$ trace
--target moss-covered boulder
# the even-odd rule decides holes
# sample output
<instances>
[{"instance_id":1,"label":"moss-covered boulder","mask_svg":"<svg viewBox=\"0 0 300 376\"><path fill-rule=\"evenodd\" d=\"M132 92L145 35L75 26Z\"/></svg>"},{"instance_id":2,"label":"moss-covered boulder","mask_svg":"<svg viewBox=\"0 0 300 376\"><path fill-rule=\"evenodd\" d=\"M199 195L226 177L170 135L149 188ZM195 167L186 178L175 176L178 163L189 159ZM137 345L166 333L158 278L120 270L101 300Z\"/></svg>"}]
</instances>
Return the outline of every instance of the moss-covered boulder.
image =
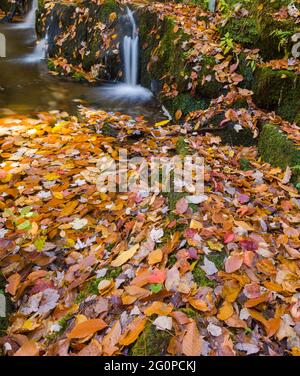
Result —
<instances>
[{"instance_id":1,"label":"moss-covered boulder","mask_svg":"<svg viewBox=\"0 0 300 376\"><path fill-rule=\"evenodd\" d=\"M257 105L267 110L274 111L288 121L292 122L299 119L300 105L300 76L292 71L284 70L274 70L270 68L261 68L256 71L253 86L254 96L254 100Z\"/></svg>"},{"instance_id":2,"label":"moss-covered boulder","mask_svg":"<svg viewBox=\"0 0 300 376\"><path fill-rule=\"evenodd\" d=\"M293 173L293 181L297 187L300 181L300 151L298 147L288 138L286 134L281 131L278 127L272 124L265 124L263 127L259 138L258 147L259 152L263 160L275 166L279 166L284 170L288 166L292 169Z\"/></svg>"},{"instance_id":3,"label":"moss-covered boulder","mask_svg":"<svg viewBox=\"0 0 300 376\"><path fill-rule=\"evenodd\" d=\"M75 66L79 66L86 71L91 71L95 78L104 79L116 79L121 69L121 62L118 45L119 41L118 34L118 25L125 10L114 0L105 0L101 5L88 1L84 1L79 6L75 3L55 3L53 7L46 7L40 2L38 16L37 31L40 37L44 37L47 31L49 44L48 53L51 58L64 58L69 63Z\"/></svg>"},{"instance_id":4,"label":"moss-covered boulder","mask_svg":"<svg viewBox=\"0 0 300 376\"><path fill-rule=\"evenodd\" d=\"M244 47L254 49L259 48L261 57L266 61L290 55L293 44L291 37L297 32L299 32L300 28L292 19L284 19L280 20L274 18L272 13L277 9L277 6L269 7L269 4L263 4L263 8L257 8L262 2L257 2L256 6L249 6L249 14L243 15L232 15L225 24L221 24L219 30L222 36L228 34L233 41L240 44ZM271 4L275 2L267 2Z\"/></svg>"},{"instance_id":5,"label":"moss-covered boulder","mask_svg":"<svg viewBox=\"0 0 300 376\"><path fill-rule=\"evenodd\" d=\"M4 11L5 12L7 12L8 11L10 7L10 3L9 0L0 0L0 9Z\"/></svg>"},{"instance_id":6,"label":"moss-covered boulder","mask_svg":"<svg viewBox=\"0 0 300 376\"><path fill-rule=\"evenodd\" d=\"M151 324L147 324L143 332L142 332L137 340L130 350L130 355L135 356L158 356L165 355L168 346L172 336L169 332L165 331L157 330L157 328Z\"/></svg>"}]
</instances>

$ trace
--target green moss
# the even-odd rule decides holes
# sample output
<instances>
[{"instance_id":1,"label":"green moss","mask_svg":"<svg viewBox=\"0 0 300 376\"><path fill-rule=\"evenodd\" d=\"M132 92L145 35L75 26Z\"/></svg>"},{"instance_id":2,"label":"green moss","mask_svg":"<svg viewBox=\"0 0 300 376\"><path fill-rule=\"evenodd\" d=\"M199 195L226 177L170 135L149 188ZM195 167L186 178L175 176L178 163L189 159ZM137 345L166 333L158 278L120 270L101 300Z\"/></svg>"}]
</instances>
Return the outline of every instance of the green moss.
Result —
<instances>
[{"instance_id":1,"label":"green moss","mask_svg":"<svg viewBox=\"0 0 300 376\"><path fill-rule=\"evenodd\" d=\"M270 124L265 124L263 128L259 138L258 149L261 156L263 160L275 166L279 166L284 170L287 166L291 167L294 173L293 181L296 185L300 180L300 170L296 166L300 166L300 151L297 147L292 141L288 139L287 135L281 132L277 126Z\"/></svg>"},{"instance_id":2,"label":"green moss","mask_svg":"<svg viewBox=\"0 0 300 376\"><path fill-rule=\"evenodd\" d=\"M132 347L130 351L130 355L135 356L158 356L166 354L167 347L172 337L170 333L165 331L157 330L156 327L151 324L147 324L145 328L135 343Z\"/></svg>"},{"instance_id":3,"label":"green moss","mask_svg":"<svg viewBox=\"0 0 300 376\"><path fill-rule=\"evenodd\" d=\"M184 117L190 113L191 112L202 109L206 109L207 105L206 101L202 98L197 98L193 97L189 94L184 93L170 99L163 99L164 104L168 109L171 115L174 116L177 110L181 110L182 112L182 117Z\"/></svg>"},{"instance_id":4,"label":"green moss","mask_svg":"<svg viewBox=\"0 0 300 376\"><path fill-rule=\"evenodd\" d=\"M300 106L300 76L291 71L285 70L273 70L270 68L263 68L258 70L255 75L255 79L253 84L254 98L255 103L260 107L264 108L271 111L275 111L279 115L292 123L298 114Z\"/></svg>"},{"instance_id":5,"label":"green moss","mask_svg":"<svg viewBox=\"0 0 300 376\"><path fill-rule=\"evenodd\" d=\"M212 252L207 256L208 260L209 260L214 263L218 270L220 270L224 269L224 264L226 256L226 252Z\"/></svg>"},{"instance_id":6,"label":"green moss","mask_svg":"<svg viewBox=\"0 0 300 376\"><path fill-rule=\"evenodd\" d=\"M193 271L194 280L195 282L198 286L215 288L217 284L216 281L210 280L207 277L205 273L201 268L197 266Z\"/></svg>"},{"instance_id":7,"label":"green moss","mask_svg":"<svg viewBox=\"0 0 300 376\"><path fill-rule=\"evenodd\" d=\"M86 285L82 291L80 291L75 300L75 303L79 304L83 301L89 296L94 295L99 295L98 284L103 280L115 280L122 272L122 268L120 267L114 268L110 266L108 266L108 268L107 272L105 276L100 278L94 278L89 281Z\"/></svg>"},{"instance_id":8,"label":"green moss","mask_svg":"<svg viewBox=\"0 0 300 376\"><path fill-rule=\"evenodd\" d=\"M79 72L75 72L72 76L73 78L79 81L84 81L85 79L85 75L83 73Z\"/></svg>"},{"instance_id":9,"label":"green moss","mask_svg":"<svg viewBox=\"0 0 300 376\"><path fill-rule=\"evenodd\" d=\"M53 332L46 335L46 339L48 344L51 342L55 341L58 337L64 333L67 328L69 324L69 322L72 317L72 315L70 314L66 314L65 316L60 319L57 323L60 327L61 329L57 332Z\"/></svg>"},{"instance_id":10,"label":"green moss","mask_svg":"<svg viewBox=\"0 0 300 376\"><path fill-rule=\"evenodd\" d=\"M187 142L185 141L184 137L179 137L176 143L176 149L177 155L184 157L188 155L189 153L189 146Z\"/></svg>"},{"instance_id":11,"label":"green moss","mask_svg":"<svg viewBox=\"0 0 300 376\"><path fill-rule=\"evenodd\" d=\"M0 0L0 10L1 8L4 12L8 12L10 8L10 4L9 0Z\"/></svg>"},{"instance_id":12,"label":"green moss","mask_svg":"<svg viewBox=\"0 0 300 376\"><path fill-rule=\"evenodd\" d=\"M193 309L191 308L181 308L178 310L186 314L189 318L196 319L202 316L201 315L201 314Z\"/></svg>"},{"instance_id":13,"label":"green moss","mask_svg":"<svg viewBox=\"0 0 300 376\"><path fill-rule=\"evenodd\" d=\"M115 0L105 0L105 2L101 5L100 20L103 22L107 21L109 18L110 14L114 12L118 13L120 10L119 6Z\"/></svg>"},{"instance_id":14,"label":"green moss","mask_svg":"<svg viewBox=\"0 0 300 376\"><path fill-rule=\"evenodd\" d=\"M114 128L108 123L104 123L103 128L102 126L101 131L104 135L113 137L117 137L117 136L119 132L118 130Z\"/></svg>"},{"instance_id":15,"label":"green moss","mask_svg":"<svg viewBox=\"0 0 300 376\"><path fill-rule=\"evenodd\" d=\"M189 39L188 35L184 33L182 29L175 30L175 23L172 17L165 17L162 21L158 18L157 14L149 12L141 11L138 14L141 42L143 49L142 59L141 63L142 69L141 75L142 79L142 84L150 88L151 80L155 80L162 84L162 77L164 82L168 82L169 87L172 83L176 83L178 92L184 91L187 86L187 81L186 76L188 72L186 68L185 58L187 53L182 46L183 42ZM148 32L154 28L158 30L155 34Z\"/></svg>"},{"instance_id":16,"label":"green moss","mask_svg":"<svg viewBox=\"0 0 300 376\"><path fill-rule=\"evenodd\" d=\"M170 268L171 268L176 264L177 260L176 255L170 255L168 258L167 267Z\"/></svg>"},{"instance_id":17,"label":"green moss","mask_svg":"<svg viewBox=\"0 0 300 376\"><path fill-rule=\"evenodd\" d=\"M239 18L233 17L228 20L225 26L221 26L219 30L222 36L229 32L231 37L236 43L240 43L246 47L253 47L258 41L260 36L259 33L259 26L257 20L253 17L247 18L249 17Z\"/></svg>"},{"instance_id":18,"label":"green moss","mask_svg":"<svg viewBox=\"0 0 300 376\"><path fill-rule=\"evenodd\" d=\"M194 281L200 286L204 286L208 287L215 288L217 284L217 282L213 280L211 280L207 277L205 272L201 269L200 265L203 265L204 261L204 255L201 255L197 264L192 273L194 277ZM205 256L209 261L213 262L218 270L220 270L224 269L224 261L226 256L226 252L213 252L206 256Z\"/></svg>"},{"instance_id":19,"label":"green moss","mask_svg":"<svg viewBox=\"0 0 300 376\"><path fill-rule=\"evenodd\" d=\"M250 161L246 158L241 158L240 161L240 169L243 171L248 171L253 169Z\"/></svg>"}]
</instances>

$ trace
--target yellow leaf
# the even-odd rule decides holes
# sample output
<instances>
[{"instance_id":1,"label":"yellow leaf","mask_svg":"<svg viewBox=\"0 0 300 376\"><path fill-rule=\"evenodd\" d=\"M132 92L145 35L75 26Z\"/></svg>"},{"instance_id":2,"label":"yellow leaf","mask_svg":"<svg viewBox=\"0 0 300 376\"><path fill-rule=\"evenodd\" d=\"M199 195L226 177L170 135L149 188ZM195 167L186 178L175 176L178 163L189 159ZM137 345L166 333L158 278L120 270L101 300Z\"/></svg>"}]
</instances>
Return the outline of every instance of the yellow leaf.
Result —
<instances>
[{"instance_id":1,"label":"yellow leaf","mask_svg":"<svg viewBox=\"0 0 300 376\"><path fill-rule=\"evenodd\" d=\"M111 262L111 266L116 267L118 267L124 264L129 260L132 258L139 248L139 244L137 244L133 246L127 251L122 252L116 259Z\"/></svg>"},{"instance_id":2,"label":"yellow leaf","mask_svg":"<svg viewBox=\"0 0 300 376\"><path fill-rule=\"evenodd\" d=\"M109 16L109 21L112 22L117 18L117 16L116 12L112 12Z\"/></svg>"},{"instance_id":3,"label":"yellow leaf","mask_svg":"<svg viewBox=\"0 0 300 376\"><path fill-rule=\"evenodd\" d=\"M224 321L228 319L233 315L234 311L232 304L226 301L225 301L221 307L217 316L218 319Z\"/></svg>"},{"instance_id":4,"label":"yellow leaf","mask_svg":"<svg viewBox=\"0 0 300 376\"><path fill-rule=\"evenodd\" d=\"M179 109L178 109L175 114L175 118L177 122L182 116L182 111Z\"/></svg>"},{"instance_id":5,"label":"yellow leaf","mask_svg":"<svg viewBox=\"0 0 300 376\"><path fill-rule=\"evenodd\" d=\"M163 126L169 123L171 121L169 120L165 120L157 123L155 123L156 128L157 127Z\"/></svg>"},{"instance_id":6,"label":"yellow leaf","mask_svg":"<svg viewBox=\"0 0 300 376\"><path fill-rule=\"evenodd\" d=\"M193 219L192 219L190 224L190 228L193 229L198 230L202 229L203 225L200 222Z\"/></svg>"},{"instance_id":7,"label":"yellow leaf","mask_svg":"<svg viewBox=\"0 0 300 376\"><path fill-rule=\"evenodd\" d=\"M219 251L220 253L221 249L222 251L223 245L219 243L214 243L210 241L207 242L210 249L215 251Z\"/></svg>"},{"instance_id":8,"label":"yellow leaf","mask_svg":"<svg viewBox=\"0 0 300 376\"><path fill-rule=\"evenodd\" d=\"M152 265L158 263L162 260L163 254L161 249L158 249L151 252L148 257L148 261L149 265Z\"/></svg>"},{"instance_id":9,"label":"yellow leaf","mask_svg":"<svg viewBox=\"0 0 300 376\"><path fill-rule=\"evenodd\" d=\"M238 282L234 280L228 280L230 281L225 281L222 292L222 294L224 298L227 302L233 303L237 298L240 292L241 288Z\"/></svg>"},{"instance_id":10,"label":"yellow leaf","mask_svg":"<svg viewBox=\"0 0 300 376\"><path fill-rule=\"evenodd\" d=\"M49 173L45 175L44 178L49 181L53 181L59 178L61 176L55 173Z\"/></svg>"},{"instance_id":11,"label":"yellow leaf","mask_svg":"<svg viewBox=\"0 0 300 376\"><path fill-rule=\"evenodd\" d=\"M64 197L62 193L60 192L53 192L53 196L57 199L63 199Z\"/></svg>"}]
</instances>

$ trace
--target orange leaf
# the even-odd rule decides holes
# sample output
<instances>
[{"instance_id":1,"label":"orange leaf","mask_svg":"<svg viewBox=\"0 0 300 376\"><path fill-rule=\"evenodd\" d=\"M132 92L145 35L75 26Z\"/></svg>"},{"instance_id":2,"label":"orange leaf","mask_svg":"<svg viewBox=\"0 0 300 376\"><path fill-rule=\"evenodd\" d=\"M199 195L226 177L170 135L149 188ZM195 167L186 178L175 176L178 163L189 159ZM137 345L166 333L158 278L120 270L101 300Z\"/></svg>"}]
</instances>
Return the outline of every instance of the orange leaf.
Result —
<instances>
[{"instance_id":1,"label":"orange leaf","mask_svg":"<svg viewBox=\"0 0 300 376\"><path fill-rule=\"evenodd\" d=\"M228 273L232 273L240 269L243 263L243 261L244 257L242 253L238 254L232 254L226 259L225 264L225 271Z\"/></svg>"},{"instance_id":2,"label":"orange leaf","mask_svg":"<svg viewBox=\"0 0 300 376\"><path fill-rule=\"evenodd\" d=\"M187 325L187 331L183 339L182 346L182 351L184 355L191 356L199 356L201 355L202 347L202 340L196 324L194 320L191 323Z\"/></svg>"},{"instance_id":3,"label":"orange leaf","mask_svg":"<svg viewBox=\"0 0 300 376\"><path fill-rule=\"evenodd\" d=\"M67 216L68 216L73 213L73 212L77 206L79 202L80 201L75 200L70 202L64 207L65 208L61 211L60 216L64 217Z\"/></svg>"},{"instance_id":4,"label":"orange leaf","mask_svg":"<svg viewBox=\"0 0 300 376\"><path fill-rule=\"evenodd\" d=\"M119 342L121 346L122 345L127 346L134 342L138 337L140 334L144 329L147 321L145 317L137 317L131 322L125 332L122 336Z\"/></svg>"},{"instance_id":5,"label":"orange leaf","mask_svg":"<svg viewBox=\"0 0 300 376\"><path fill-rule=\"evenodd\" d=\"M148 307L144 310L144 312L146 316L150 316L153 314L155 314L165 316L169 315L172 311L173 310L173 306L171 304L169 305L159 301L155 301L157 302L154 302Z\"/></svg>"},{"instance_id":6,"label":"orange leaf","mask_svg":"<svg viewBox=\"0 0 300 376\"><path fill-rule=\"evenodd\" d=\"M89 336L106 327L107 327L107 324L101 319L91 319L80 323L76 325L68 335L68 338L71 339L80 338L84 338Z\"/></svg>"},{"instance_id":7,"label":"orange leaf","mask_svg":"<svg viewBox=\"0 0 300 376\"><path fill-rule=\"evenodd\" d=\"M32 340L27 340L17 351L14 355L15 356L36 356L39 354L39 350L36 342Z\"/></svg>"},{"instance_id":8,"label":"orange leaf","mask_svg":"<svg viewBox=\"0 0 300 376\"><path fill-rule=\"evenodd\" d=\"M8 278L8 284L6 288L6 291L13 296L15 295L21 280L21 276L17 273L16 273L12 275Z\"/></svg>"},{"instance_id":9,"label":"orange leaf","mask_svg":"<svg viewBox=\"0 0 300 376\"><path fill-rule=\"evenodd\" d=\"M269 297L269 293L268 292L266 293L261 295L260 297L247 300L244 305L247 308L255 307L256 306L263 302L267 301Z\"/></svg>"},{"instance_id":10,"label":"orange leaf","mask_svg":"<svg viewBox=\"0 0 300 376\"><path fill-rule=\"evenodd\" d=\"M117 321L114 325L110 331L104 338L102 342L104 354L110 356L115 352L119 349L116 345L118 342L120 338L121 334L121 326L119 321Z\"/></svg>"},{"instance_id":11,"label":"orange leaf","mask_svg":"<svg viewBox=\"0 0 300 376\"><path fill-rule=\"evenodd\" d=\"M189 305L190 304L196 309L203 312L206 312L210 310L206 302L202 300L191 298L187 301L189 301Z\"/></svg>"}]
</instances>

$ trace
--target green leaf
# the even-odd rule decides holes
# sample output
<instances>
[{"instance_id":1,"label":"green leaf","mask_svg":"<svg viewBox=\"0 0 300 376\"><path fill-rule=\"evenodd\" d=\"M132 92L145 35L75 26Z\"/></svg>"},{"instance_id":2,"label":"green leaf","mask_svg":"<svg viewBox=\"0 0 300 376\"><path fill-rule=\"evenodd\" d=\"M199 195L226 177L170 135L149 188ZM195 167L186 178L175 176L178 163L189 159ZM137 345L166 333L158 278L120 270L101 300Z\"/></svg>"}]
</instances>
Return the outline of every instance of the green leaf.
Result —
<instances>
[{"instance_id":1,"label":"green leaf","mask_svg":"<svg viewBox=\"0 0 300 376\"><path fill-rule=\"evenodd\" d=\"M44 236L37 238L34 243L35 246L40 253L43 249L45 245L46 241L46 237Z\"/></svg>"},{"instance_id":2,"label":"green leaf","mask_svg":"<svg viewBox=\"0 0 300 376\"><path fill-rule=\"evenodd\" d=\"M28 220L25 221L17 226L17 229L20 230L27 230L31 229L31 222Z\"/></svg>"},{"instance_id":3,"label":"green leaf","mask_svg":"<svg viewBox=\"0 0 300 376\"><path fill-rule=\"evenodd\" d=\"M160 292L163 288L163 284L151 284L150 287L150 289L152 293L156 293Z\"/></svg>"},{"instance_id":4,"label":"green leaf","mask_svg":"<svg viewBox=\"0 0 300 376\"><path fill-rule=\"evenodd\" d=\"M20 215L23 217L27 215L31 212L32 208L33 207L28 206L23 208L20 210Z\"/></svg>"}]
</instances>

